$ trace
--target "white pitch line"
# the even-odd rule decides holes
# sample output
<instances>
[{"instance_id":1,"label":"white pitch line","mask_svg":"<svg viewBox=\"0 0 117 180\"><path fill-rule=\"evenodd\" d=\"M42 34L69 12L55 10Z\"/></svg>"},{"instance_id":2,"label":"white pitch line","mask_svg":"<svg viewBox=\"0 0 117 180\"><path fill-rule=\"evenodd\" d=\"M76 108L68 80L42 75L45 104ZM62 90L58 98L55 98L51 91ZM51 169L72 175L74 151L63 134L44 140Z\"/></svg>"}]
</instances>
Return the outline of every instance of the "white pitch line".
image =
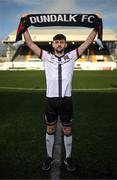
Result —
<instances>
[{"instance_id":1,"label":"white pitch line","mask_svg":"<svg viewBox=\"0 0 117 180\"><path fill-rule=\"evenodd\" d=\"M0 89L14 90L20 90L33 91L43 91L47 89L39 88L41 89L37 88L25 88L11 87L0 87Z\"/></svg>"},{"instance_id":2,"label":"white pitch line","mask_svg":"<svg viewBox=\"0 0 117 180\"><path fill-rule=\"evenodd\" d=\"M60 180L60 173L61 159L62 141L62 126L60 122L60 119L57 124L57 129L55 139L55 145L54 149L53 158L54 160L53 165L51 169L51 174L49 175L51 175L50 179L53 180Z\"/></svg>"},{"instance_id":3,"label":"white pitch line","mask_svg":"<svg viewBox=\"0 0 117 180\"><path fill-rule=\"evenodd\" d=\"M82 89L71 89L74 91L104 91L117 90L117 88L86 88L88 89L84 88L80 88Z\"/></svg>"},{"instance_id":4,"label":"white pitch line","mask_svg":"<svg viewBox=\"0 0 117 180\"><path fill-rule=\"evenodd\" d=\"M46 91L46 89L42 88L22 88L18 87L20 88L16 87L0 87L0 89L14 90L20 90L33 91ZM81 88L79 89L71 89L74 91L104 91L117 90L117 88L88 88L90 89L86 88Z\"/></svg>"}]
</instances>

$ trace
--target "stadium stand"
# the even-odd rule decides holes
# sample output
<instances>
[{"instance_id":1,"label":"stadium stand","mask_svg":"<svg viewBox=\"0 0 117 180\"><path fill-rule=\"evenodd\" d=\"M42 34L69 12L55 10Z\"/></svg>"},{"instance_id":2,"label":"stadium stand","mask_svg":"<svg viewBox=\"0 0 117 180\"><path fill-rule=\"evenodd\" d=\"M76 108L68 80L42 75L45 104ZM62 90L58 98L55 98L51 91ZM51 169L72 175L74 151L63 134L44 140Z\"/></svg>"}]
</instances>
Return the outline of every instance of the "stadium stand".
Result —
<instances>
[{"instance_id":1,"label":"stadium stand","mask_svg":"<svg viewBox=\"0 0 117 180\"><path fill-rule=\"evenodd\" d=\"M34 42L42 48L46 50L51 51L51 44L53 36L58 33L62 33L66 35L68 43L68 51L76 48L77 47L86 40L87 37L91 30L87 28L86 29L68 28L61 29L57 28L42 28L38 29L34 28L36 29L30 29L30 33L32 38ZM98 45L94 42L85 52L79 59L78 62L85 63L89 62L92 63L96 63L101 62L105 63L112 62L116 62L116 56L115 51L116 53L117 36L116 34L113 30L107 29L105 31L104 29L103 39L104 49L103 49L99 51L98 49ZM8 60L14 62L38 62L41 60L36 56L35 56L33 52L25 45L27 44L22 45L20 48L16 49L12 46L15 41L16 35L16 30L8 35L8 38L3 42L7 44L8 44L7 52L6 52ZM76 63L76 65L75 69L81 69L81 64Z\"/></svg>"}]
</instances>

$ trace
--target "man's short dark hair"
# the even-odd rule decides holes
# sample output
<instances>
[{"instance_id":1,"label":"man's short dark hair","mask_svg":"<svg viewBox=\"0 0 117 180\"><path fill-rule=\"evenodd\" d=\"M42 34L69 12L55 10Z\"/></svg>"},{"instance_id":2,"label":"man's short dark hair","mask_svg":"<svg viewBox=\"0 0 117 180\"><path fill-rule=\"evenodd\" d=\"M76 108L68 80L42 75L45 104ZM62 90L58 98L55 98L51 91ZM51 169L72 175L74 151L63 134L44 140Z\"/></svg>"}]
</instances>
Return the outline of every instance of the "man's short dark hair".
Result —
<instances>
[{"instance_id":1,"label":"man's short dark hair","mask_svg":"<svg viewBox=\"0 0 117 180\"><path fill-rule=\"evenodd\" d=\"M66 42L66 37L62 34L58 34L53 37L53 41L58 40L65 40Z\"/></svg>"}]
</instances>

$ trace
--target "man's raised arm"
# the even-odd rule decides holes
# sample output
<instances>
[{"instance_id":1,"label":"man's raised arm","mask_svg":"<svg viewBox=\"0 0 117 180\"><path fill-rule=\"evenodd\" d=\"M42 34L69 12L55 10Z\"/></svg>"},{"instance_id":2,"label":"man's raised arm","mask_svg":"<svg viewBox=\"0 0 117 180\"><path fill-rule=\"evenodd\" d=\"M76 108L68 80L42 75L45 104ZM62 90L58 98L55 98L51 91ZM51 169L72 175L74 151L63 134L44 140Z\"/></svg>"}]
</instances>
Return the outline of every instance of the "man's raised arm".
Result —
<instances>
[{"instance_id":1,"label":"man's raised arm","mask_svg":"<svg viewBox=\"0 0 117 180\"><path fill-rule=\"evenodd\" d=\"M28 47L39 57L40 57L41 53L42 49L41 51L41 48L40 48L33 42L31 37L28 31L29 30L25 31L23 35L24 35L24 38Z\"/></svg>"},{"instance_id":2,"label":"man's raised arm","mask_svg":"<svg viewBox=\"0 0 117 180\"><path fill-rule=\"evenodd\" d=\"M24 32L23 35L27 45L39 58L41 54L42 49L41 51L41 48L40 48L33 42L31 37L28 31L28 30ZM28 15L29 14L23 14L22 17L24 17Z\"/></svg>"},{"instance_id":3,"label":"man's raised arm","mask_svg":"<svg viewBox=\"0 0 117 180\"><path fill-rule=\"evenodd\" d=\"M91 33L89 35L85 42L81 44L79 48L78 49L79 56L81 56L84 52L91 44L94 40L97 34L97 32L94 28Z\"/></svg>"},{"instance_id":4,"label":"man's raised arm","mask_svg":"<svg viewBox=\"0 0 117 180\"><path fill-rule=\"evenodd\" d=\"M79 56L81 56L87 48L91 45L95 38L97 34L98 30L99 27L95 27L89 35L85 42L81 44L81 45L78 49ZM95 14L99 17L98 18L102 19L102 16L99 14Z\"/></svg>"}]
</instances>

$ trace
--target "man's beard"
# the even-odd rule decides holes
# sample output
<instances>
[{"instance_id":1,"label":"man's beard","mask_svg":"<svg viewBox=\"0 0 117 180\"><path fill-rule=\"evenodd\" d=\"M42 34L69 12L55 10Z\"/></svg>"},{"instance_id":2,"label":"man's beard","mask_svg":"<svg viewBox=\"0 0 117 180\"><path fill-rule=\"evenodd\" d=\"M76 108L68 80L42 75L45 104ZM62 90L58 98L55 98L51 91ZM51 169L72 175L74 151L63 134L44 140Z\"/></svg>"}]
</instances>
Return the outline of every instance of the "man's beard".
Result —
<instances>
[{"instance_id":1,"label":"man's beard","mask_svg":"<svg viewBox=\"0 0 117 180\"><path fill-rule=\"evenodd\" d=\"M63 53L64 51L64 49L58 50L56 49L55 51L59 54Z\"/></svg>"}]
</instances>

